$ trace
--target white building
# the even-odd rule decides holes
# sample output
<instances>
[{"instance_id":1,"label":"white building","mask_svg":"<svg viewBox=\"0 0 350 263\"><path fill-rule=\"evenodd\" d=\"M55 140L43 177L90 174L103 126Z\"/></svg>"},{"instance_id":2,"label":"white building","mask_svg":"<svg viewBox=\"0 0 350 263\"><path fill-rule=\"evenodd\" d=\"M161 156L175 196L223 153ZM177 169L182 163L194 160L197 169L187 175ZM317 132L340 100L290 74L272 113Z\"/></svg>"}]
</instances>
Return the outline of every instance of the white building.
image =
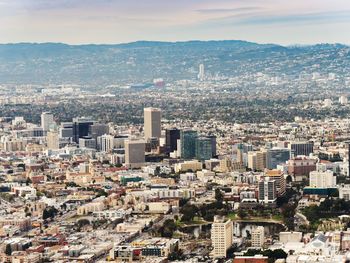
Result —
<instances>
[{"instance_id":1,"label":"white building","mask_svg":"<svg viewBox=\"0 0 350 263\"><path fill-rule=\"evenodd\" d=\"M48 112L43 112L41 115L41 127L42 127L44 131L48 131L52 125L54 125L55 124L54 119L54 118L53 114L52 114Z\"/></svg>"},{"instance_id":2,"label":"white building","mask_svg":"<svg viewBox=\"0 0 350 263\"><path fill-rule=\"evenodd\" d=\"M264 244L265 239L264 228L263 226L259 226L253 230L251 234L251 239L252 247L258 248L262 248Z\"/></svg>"},{"instance_id":3,"label":"white building","mask_svg":"<svg viewBox=\"0 0 350 263\"><path fill-rule=\"evenodd\" d=\"M232 246L233 242L233 224L231 220L229 220L225 221L225 218L219 216L215 216L214 219L214 223L212 224L211 235L212 246L213 248L211 256L215 258L225 258L227 254L227 250Z\"/></svg>"},{"instance_id":4,"label":"white building","mask_svg":"<svg viewBox=\"0 0 350 263\"><path fill-rule=\"evenodd\" d=\"M113 149L114 145L114 136L105 134L104 135L97 137L97 149L100 151L105 152L109 152Z\"/></svg>"},{"instance_id":5,"label":"white building","mask_svg":"<svg viewBox=\"0 0 350 263\"><path fill-rule=\"evenodd\" d=\"M318 171L314 171L310 172L309 181L309 185L310 187L321 188L327 188L334 187L336 184L336 178L333 174L333 171L328 170L323 172Z\"/></svg>"}]
</instances>

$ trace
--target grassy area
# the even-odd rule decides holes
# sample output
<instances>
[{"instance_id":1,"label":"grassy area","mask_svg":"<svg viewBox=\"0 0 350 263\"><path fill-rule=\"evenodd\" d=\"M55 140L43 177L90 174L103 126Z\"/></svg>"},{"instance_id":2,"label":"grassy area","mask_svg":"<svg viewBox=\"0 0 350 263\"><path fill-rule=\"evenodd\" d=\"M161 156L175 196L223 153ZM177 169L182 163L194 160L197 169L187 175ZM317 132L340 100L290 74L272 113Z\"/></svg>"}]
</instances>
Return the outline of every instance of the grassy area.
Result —
<instances>
[{"instance_id":1,"label":"grassy area","mask_svg":"<svg viewBox=\"0 0 350 263\"><path fill-rule=\"evenodd\" d=\"M240 218L236 212L230 212L226 217L234 221L238 221L242 220L243 221L247 221L266 222L274 222L274 221L278 222L282 222L283 220L283 218L281 214L276 214L267 216L257 215L247 215L246 217L242 218Z\"/></svg>"}]
</instances>

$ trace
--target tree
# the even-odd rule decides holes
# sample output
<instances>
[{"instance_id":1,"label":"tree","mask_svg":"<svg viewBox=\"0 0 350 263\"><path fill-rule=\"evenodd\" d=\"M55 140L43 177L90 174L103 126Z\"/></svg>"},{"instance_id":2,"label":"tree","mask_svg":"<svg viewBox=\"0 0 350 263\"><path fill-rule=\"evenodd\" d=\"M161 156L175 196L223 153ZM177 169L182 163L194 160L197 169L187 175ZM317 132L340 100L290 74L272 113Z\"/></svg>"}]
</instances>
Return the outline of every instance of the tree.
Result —
<instances>
[{"instance_id":1,"label":"tree","mask_svg":"<svg viewBox=\"0 0 350 263\"><path fill-rule=\"evenodd\" d=\"M173 237L173 233L177 230L177 227L174 221L175 220L170 219L166 219L162 227L160 228L160 232L162 237L172 238Z\"/></svg>"},{"instance_id":2,"label":"tree","mask_svg":"<svg viewBox=\"0 0 350 263\"><path fill-rule=\"evenodd\" d=\"M51 206L50 207L46 207L43 212L43 219L45 220L49 218L54 218L58 211L55 207Z\"/></svg>"},{"instance_id":3,"label":"tree","mask_svg":"<svg viewBox=\"0 0 350 263\"><path fill-rule=\"evenodd\" d=\"M215 198L217 203L221 203L222 205L223 199L223 195L220 189L216 188L218 189L215 189Z\"/></svg>"},{"instance_id":4,"label":"tree","mask_svg":"<svg viewBox=\"0 0 350 263\"><path fill-rule=\"evenodd\" d=\"M7 244L5 250L5 254L9 256L12 254L12 248L10 244Z\"/></svg>"},{"instance_id":5,"label":"tree","mask_svg":"<svg viewBox=\"0 0 350 263\"><path fill-rule=\"evenodd\" d=\"M194 205L190 204L187 203L187 204L183 206L180 210L180 211L183 215L181 219L181 221L186 222L192 221L194 217L197 213L198 212L198 208Z\"/></svg>"}]
</instances>

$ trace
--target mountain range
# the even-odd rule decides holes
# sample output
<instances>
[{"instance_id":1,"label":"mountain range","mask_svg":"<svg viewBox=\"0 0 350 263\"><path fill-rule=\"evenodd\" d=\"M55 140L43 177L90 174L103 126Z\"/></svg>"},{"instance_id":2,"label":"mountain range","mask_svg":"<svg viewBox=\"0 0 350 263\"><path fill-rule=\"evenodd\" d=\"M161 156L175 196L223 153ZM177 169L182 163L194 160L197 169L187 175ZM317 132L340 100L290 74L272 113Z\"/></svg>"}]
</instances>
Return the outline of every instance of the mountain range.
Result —
<instances>
[{"instance_id":1,"label":"mountain range","mask_svg":"<svg viewBox=\"0 0 350 263\"><path fill-rule=\"evenodd\" d=\"M301 73L315 71L341 73L350 70L350 47L340 44L321 44L306 46L284 46L273 44L261 44L237 40L228 40L224 41L155 42L143 41L124 44L107 45L103 44L73 45L58 43L30 43L0 44L0 84L75 84L91 86L96 88L111 85L121 85L150 82L155 78L162 78L168 81L196 78L199 64L204 64L208 74L232 77L252 73L261 72L272 75L280 75L297 76Z\"/></svg>"}]
</instances>

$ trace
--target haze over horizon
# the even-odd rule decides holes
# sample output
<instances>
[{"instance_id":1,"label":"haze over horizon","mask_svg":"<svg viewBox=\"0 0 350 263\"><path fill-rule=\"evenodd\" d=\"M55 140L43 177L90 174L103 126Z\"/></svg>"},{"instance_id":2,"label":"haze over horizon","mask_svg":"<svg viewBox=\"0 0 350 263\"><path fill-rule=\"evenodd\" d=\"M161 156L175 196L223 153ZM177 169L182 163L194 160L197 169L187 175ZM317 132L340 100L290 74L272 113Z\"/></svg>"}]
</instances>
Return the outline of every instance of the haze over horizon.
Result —
<instances>
[{"instance_id":1,"label":"haze over horizon","mask_svg":"<svg viewBox=\"0 0 350 263\"><path fill-rule=\"evenodd\" d=\"M221 40L226 39L240 39L260 43L273 43L282 45L328 43L335 43L350 44L350 34L345 34L350 26L350 2L345 0L336 0L331 2L326 0L313 0L307 1L297 0L292 2L284 0L251 0L247 1L237 0L201 0L179 0L175 1L157 0L138 1L106 0L99 1L85 0L60 0L56 1L42 0L0 0L0 25L1 43L36 42L57 42L71 44L112 44L133 42L138 40L157 41Z\"/></svg>"}]
</instances>

